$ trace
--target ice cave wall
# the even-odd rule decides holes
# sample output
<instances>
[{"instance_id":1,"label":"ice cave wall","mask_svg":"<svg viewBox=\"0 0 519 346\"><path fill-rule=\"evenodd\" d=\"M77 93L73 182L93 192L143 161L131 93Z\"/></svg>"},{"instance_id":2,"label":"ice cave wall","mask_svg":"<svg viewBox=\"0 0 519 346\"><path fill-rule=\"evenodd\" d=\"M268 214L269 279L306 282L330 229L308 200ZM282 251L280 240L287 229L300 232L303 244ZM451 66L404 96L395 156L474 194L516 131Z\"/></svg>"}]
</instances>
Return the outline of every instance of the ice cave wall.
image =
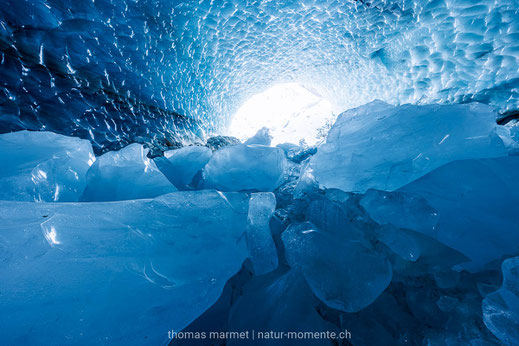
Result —
<instances>
[{"instance_id":1,"label":"ice cave wall","mask_svg":"<svg viewBox=\"0 0 519 346\"><path fill-rule=\"evenodd\" d=\"M411 103L455 103L477 101L493 105L503 117L516 110L519 103L519 18L517 0L490 1L486 0L387 0L292 0L280 2L271 0L195 1L160 0L106 0L86 1L64 0L5 0L0 10L0 133L23 129L44 129L90 139L97 153L119 148L133 141L163 144L196 138L219 132L228 125L230 117L245 99L275 83L296 82L321 95L332 103L337 113L377 98L394 104Z\"/></svg>"}]
</instances>

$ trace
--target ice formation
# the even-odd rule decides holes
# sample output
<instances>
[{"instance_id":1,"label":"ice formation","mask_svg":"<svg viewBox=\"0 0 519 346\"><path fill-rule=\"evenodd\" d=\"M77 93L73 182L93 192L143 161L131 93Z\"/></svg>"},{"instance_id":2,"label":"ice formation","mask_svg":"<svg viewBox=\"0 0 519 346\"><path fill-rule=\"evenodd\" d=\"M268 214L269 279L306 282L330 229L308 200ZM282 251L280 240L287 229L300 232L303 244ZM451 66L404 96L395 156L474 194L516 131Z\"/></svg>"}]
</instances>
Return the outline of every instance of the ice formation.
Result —
<instances>
[{"instance_id":1,"label":"ice formation","mask_svg":"<svg viewBox=\"0 0 519 346\"><path fill-rule=\"evenodd\" d=\"M340 233L328 232L320 230L310 223L306 223L298 225L291 225L282 235L291 267L300 269L303 273L314 294L330 307L347 312L357 312L370 304L381 294L391 281L392 271L389 261L383 256L378 254L354 237L347 237L347 228Z\"/></svg>"},{"instance_id":2,"label":"ice formation","mask_svg":"<svg viewBox=\"0 0 519 346\"><path fill-rule=\"evenodd\" d=\"M167 341L167 329L181 330L217 300L227 280L238 271L247 254L247 246L243 236L248 216L263 224L262 217L248 211L249 198L246 194L225 193L207 190L196 192L177 192L152 199L105 203L57 203L49 204L0 202L0 213L2 220L0 227L0 265L2 298L0 302L0 336L3 344L15 344L19 342L39 344L81 343L160 344ZM259 193L256 198L263 199Z\"/></svg>"},{"instance_id":3,"label":"ice formation","mask_svg":"<svg viewBox=\"0 0 519 346\"><path fill-rule=\"evenodd\" d=\"M272 235L269 222L276 208L276 199L274 193L256 193L251 196L249 204L248 225L246 232L246 238L250 256L255 274L259 275L267 273L276 269L278 265L278 261L277 252Z\"/></svg>"},{"instance_id":4,"label":"ice formation","mask_svg":"<svg viewBox=\"0 0 519 346\"><path fill-rule=\"evenodd\" d=\"M86 185L86 174L90 166L96 160L89 141L48 132L19 131L0 135L0 200L60 202L69 202L78 201Z\"/></svg>"},{"instance_id":5,"label":"ice formation","mask_svg":"<svg viewBox=\"0 0 519 346\"><path fill-rule=\"evenodd\" d=\"M147 157L148 149L144 149L142 145L136 143L128 146L118 151L110 152L106 153L99 157L87 172L87 185L80 201L108 201L127 200L143 198L151 198L177 190L168 180L157 167L155 163Z\"/></svg>"},{"instance_id":6,"label":"ice formation","mask_svg":"<svg viewBox=\"0 0 519 346\"><path fill-rule=\"evenodd\" d=\"M233 332L265 332L274 337L254 340L257 344L388 345L514 345L518 344L519 172L519 48L519 5L517 0L348 0L318 1L158 0L121 1L5 0L0 11L0 344L112 344L117 345L246 344L252 341L233 338ZM208 333L205 340L182 339L172 332ZM329 335L318 339L298 338L299 332ZM282 332L295 332L295 339L276 340ZM223 337L210 339L209 332L223 333Z\"/></svg>"},{"instance_id":7,"label":"ice formation","mask_svg":"<svg viewBox=\"0 0 519 346\"><path fill-rule=\"evenodd\" d=\"M337 188L347 191L364 192L368 189L395 190L448 162L462 159L507 156L504 144L498 135L495 119L496 115L490 107L479 104L439 106L418 106L408 105L396 107L377 101L359 108L347 111L340 115L327 136L326 143L311 160L309 168L319 183L328 188Z\"/></svg>"},{"instance_id":8,"label":"ice formation","mask_svg":"<svg viewBox=\"0 0 519 346\"><path fill-rule=\"evenodd\" d=\"M266 127L261 127L263 128L259 129L255 135L245 141L244 144L248 145L255 144L269 146L271 145L272 137L270 134L270 129Z\"/></svg>"},{"instance_id":9,"label":"ice formation","mask_svg":"<svg viewBox=\"0 0 519 346\"><path fill-rule=\"evenodd\" d=\"M433 229L429 228L433 222L427 222L429 226L418 227L414 229L422 232L426 227L430 230L424 233L435 237L443 243L461 252L474 262L466 268L479 269L488 263L516 253L518 248L519 238L519 219L515 211L515 207L519 201L519 183L517 176L519 169L519 156L509 156L500 158L456 161L443 166L402 188L400 190L419 196L426 201L439 214L438 223Z\"/></svg>"},{"instance_id":10,"label":"ice formation","mask_svg":"<svg viewBox=\"0 0 519 346\"><path fill-rule=\"evenodd\" d=\"M192 134L201 136L207 132L219 132L232 122L230 118L247 99L277 84L296 83L327 100L336 113L379 99L392 103L451 103L475 101L491 104L501 112L514 111L519 104L518 92L517 0L434 1L402 0L353 1L349 0L325 1L305 0L286 3L264 0L245 2L236 0L160 1L100 0L90 3L57 0L19 1L9 0L0 17L2 47L0 104L2 116L0 126L3 132L22 129L49 130L90 139L97 153L121 148L136 140L164 144L164 136L168 141L189 139Z\"/></svg>"},{"instance_id":11,"label":"ice formation","mask_svg":"<svg viewBox=\"0 0 519 346\"><path fill-rule=\"evenodd\" d=\"M170 181L179 189L184 189L188 186L197 184L193 181L196 175L201 172L212 156L212 152L210 148L203 146L190 146L172 150L164 152L164 157L154 158L157 165Z\"/></svg>"},{"instance_id":12,"label":"ice formation","mask_svg":"<svg viewBox=\"0 0 519 346\"><path fill-rule=\"evenodd\" d=\"M205 167L203 175L205 187L214 188L224 191L272 191L280 185L284 177L286 166L286 160L284 152L279 148L260 145L250 145L240 144L225 147L215 152L211 159Z\"/></svg>"},{"instance_id":13,"label":"ice formation","mask_svg":"<svg viewBox=\"0 0 519 346\"><path fill-rule=\"evenodd\" d=\"M502 265L503 279L503 283L500 289L488 295L483 302L483 312L485 324L500 340L504 345L515 345L519 343L519 257L515 257L504 261Z\"/></svg>"}]
</instances>

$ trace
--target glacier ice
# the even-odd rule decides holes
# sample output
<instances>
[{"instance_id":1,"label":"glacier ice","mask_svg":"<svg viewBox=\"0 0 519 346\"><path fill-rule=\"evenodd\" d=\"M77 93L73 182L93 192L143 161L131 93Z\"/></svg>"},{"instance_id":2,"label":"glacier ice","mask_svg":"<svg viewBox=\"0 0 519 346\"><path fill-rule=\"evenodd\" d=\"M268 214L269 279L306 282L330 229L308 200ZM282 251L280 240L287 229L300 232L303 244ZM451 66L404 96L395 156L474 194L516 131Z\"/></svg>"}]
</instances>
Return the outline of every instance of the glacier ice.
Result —
<instances>
[{"instance_id":1,"label":"glacier ice","mask_svg":"<svg viewBox=\"0 0 519 346\"><path fill-rule=\"evenodd\" d=\"M219 296L226 281L239 270L244 259L248 256L244 234L247 224L249 198L246 194L226 193L207 190L194 192L176 192L153 199L114 202L60 203L0 202L0 267L2 300L0 298L0 336L4 344L30 343L34 344L103 343L130 344L162 344L168 340L167 330L180 330L213 304Z\"/></svg>"},{"instance_id":2,"label":"glacier ice","mask_svg":"<svg viewBox=\"0 0 519 346\"><path fill-rule=\"evenodd\" d=\"M278 187L284 178L285 169L287 164L284 152L279 148L260 145L251 145L239 144L225 147L215 152L210 160L205 167L203 172L204 186L210 188L215 188L222 191L272 191Z\"/></svg>"},{"instance_id":3,"label":"glacier ice","mask_svg":"<svg viewBox=\"0 0 519 346\"><path fill-rule=\"evenodd\" d=\"M26 129L49 130L90 139L97 153L119 149L135 141L161 143L225 129L232 115L250 96L267 89L275 83L293 82L303 86L331 103L336 112L361 105L376 98L395 104L414 103L451 103L477 101L493 105L501 112L516 110L519 104L518 92L517 0L439 1L389 0L279 2L264 0L246 2L235 0L213 1L117 1L101 0L90 3L40 0L36 1L10 1L0 16L2 47L0 101L1 109L0 132ZM92 21L94 26L87 26L85 20Z\"/></svg>"},{"instance_id":4,"label":"glacier ice","mask_svg":"<svg viewBox=\"0 0 519 346\"><path fill-rule=\"evenodd\" d=\"M168 330L212 330L217 327L225 331L258 329L316 331L353 330L352 342L372 344L390 343L475 344L479 339L492 344L503 338L511 321L499 322L494 315L484 328L481 304L486 295L490 312L504 307L490 298L499 287L498 265L504 257L517 255L518 222L513 209L519 202L517 176L519 156L505 148L499 136L505 132L491 130L485 135L453 143L447 154L457 153L469 141L475 141L483 153L499 157L438 162L439 167L406 177L405 184L392 192L370 188L360 193L317 185L313 176L320 169L311 164L328 143L316 149L308 146L243 144L224 139L214 141L220 147L190 146L165 152L164 156L148 159L148 150L139 143L99 156L86 175L84 198L91 192L90 203L56 203L0 202L0 274L7 278L0 283L0 291L7 292L0 302L0 310L10 312L0 316L0 336L10 344L20 339L37 342L98 342L151 344L168 342ZM390 106L373 102L375 113ZM211 188L246 192L220 192ZM335 176L345 173L334 167ZM361 330L369 323L371 332ZM240 341L229 339L229 345Z\"/></svg>"},{"instance_id":5,"label":"glacier ice","mask_svg":"<svg viewBox=\"0 0 519 346\"><path fill-rule=\"evenodd\" d=\"M519 256L505 260L502 264L503 282L501 288L495 292L491 293L484 298L483 302L483 315L485 324L499 339L505 345L515 345L519 344Z\"/></svg>"},{"instance_id":6,"label":"glacier ice","mask_svg":"<svg viewBox=\"0 0 519 346\"><path fill-rule=\"evenodd\" d=\"M508 255L516 254L519 241L519 222L515 208L519 201L519 182L516 175L519 170L519 156L509 156L499 158L455 161L440 167L419 179L403 187L399 191L415 195L426 200L429 205L439 213L438 223L433 233L435 238L446 245L461 252L473 262L463 266L471 270L480 270L487 264ZM422 227L416 227L416 231L423 232L427 221ZM424 209L424 217L431 213L431 209Z\"/></svg>"},{"instance_id":7,"label":"glacier ice","mask_svg":"<svg viewBox=\"0 0 519 346\"><path fill-rule=\"evenodd\" d=\"M374 221L380 224L390 224L400 228L403 228L420 232L430 236L436 236L436 227L438 223L439 216L437 211L429 205L426 199L421 196L399 191L395 192L386 192L372 189L365 192L361 200L360 204Z\"/></svg>"},{"instance_id":8,"label":"glacier ice","mask_svg":"<svg viewBox=\"0 0 519 346\"><path fill-rule=\"evenodd\" d=\"M277 252L271 232L270 225L270 220L273 215L276 208L276 196L272 193L255 193L251 195L249 204L248 221L248 227L246 231L246 238L251 260L255 274L260 275L272 271L277 268L278 264Z\"/></svg>"},{"instance_id":9,"label":"glacier ice","mask_svg":"<svg viewBox=\"0 0 519 346\"><path fill-rule=\"evenodd\" d=\"M46 148L62 142L52 135L41 144L29 145L23 155L1 152L0 199L24 199L0 203L0 212L0 336L5 344L51 344L76 343L145 344L167 343L167 330L181 327L200 315L225 329L352 330L352 339L336 344L373 345L484 345L517 344L516 264L517 248L517 163L510 155L517 155L519 93L518 0L401 0L273 1L269 0L131 1L7 0L0 13L0 133L24 130L44 130L90 140L90 144L70 137L50 155ZM274 191L276 207L268 225L278 257L277 269L259 269L263 260L274 266L267 222L273 202L271 194L250 195L209 191L173 193L151 200L75 203L84 191L92 146L96 156L140 142L155 155L163 151L204 142L213 152L239 145L232 157L241 172L229 170L235 163L213 169L223 190ZM302 113L286 98L269 113L254 108L244 126L259 121L250 136L273 116L278 129L270 127L273 140L297 141L312 124L322 125L318 137L328 131L324 104L330 102L334 114L376 99L396 105L413 104L394 108L376 102L365 107L372 109L349 120L344 115L331 132L344 141L345 154L361 149L349 162L339 155L325 158L327 147L281 146L286 156L286 179L260 178L256 173L278 171L277 165L251 156L236 138L215 135L226 133L239 107L259 93L287 82L303 87L316 96L305 99ZM152 160L142 181L132 168L147 166L146 154L105 180L102 190L113 195L116 188L134 199L134 185L147 191L156 189L149 173L160 176ZM166 157L155 158L158 167L181 191L205 188L203 164L182 159L190 172L175 180L180 173ZM350 267L361 269L366 255L388 262L393 273L386 288L366 273L351 273L358 281L335 280ZM363 308L355 312L344 311L343 296L328 292L343 287L347 295L368 294ZM91 338L65 332L74 324L89 326ZM350 282L375 283L377 290L351 291ZM197 258L181 262L187 269L178 274L176 260L188 252ZM317 233L299 234L293 230L311 221ZM167 280L181 276L191 285L169 288ZM165 200L184 195L170 215ZM208 310L226 281L226 296ZM281 234L299 239L285 248ZM495 107L496 113L484 111L472 101ZM195 299L195 295L210 289L210 299ZM333 264L318 268L314 260L322 258ZM226 216L240 218L231 226ZM169 303L174 298L188 310ZM242 343L236 340L222 340L222 344ZM15 157L21 165L7 165ZM13 331L24 336L13 341ZM306 241L317 235L316 245ZM36 326L33 333L23 322ZM250 241L251 231L260 238ZM68 248L80 241L87 245ZM505 281L501 286L500 263ZM140 226L128 231L127 224ZM197 327L215 330L202 323ZM139 323L118 325L131 320Z\"/></svg>"},{"instance_id":10,"label":"glacier ice","mask_svg":"<svg viewBox=\"0 0 519 346\"><path fill-rule=\"evenodd\" d=\"M177 190L174 185L169 182L153 161L147 157L149 149L145 149L141 144L134 143L118 151L108 152L100 156L90 168L87 173L87 185L80 201L108 201L127 200L143 198L152 198Z\"/></svg>"},{"instance_id":11,"label":"glacier ice","mask_svg":"<svg viewBox=\"0 0 519 346\"><path fill-rule=\"evenodd\" d=\"M291 267L300 269L316 296L332 308L347 312L357 312L370 304L384 291L391 281L392 275L391 265L385 257L344 234L332 232L324 232L308 222L300 224L292 224L282 235L287 253L287 258Z\"/></svg>"},{"instance_id":12,"label":"glacier ice","mask_svg":"<svg viewBox=\"0 0 519 346\"><path fill-rule=\"evenodd\" d=\"M69 202L78 201L86 185L86 174L90 166L96 160L89 141L48 132L19 131L0 135L0 200L63 202Z\"/></svg>"},{"instance_id":13,"label":"glacier ice","mask_svg":"<svg viewBox=\"0 0 519 346\"><path fill-rule=\"evenodd\" d=\"M187 186L193 186L193 180L197 174L202 171L205 166L212 156L212 151L210 148L203 146L189 146L164 152L164 157L155 158L154 161L165 176L179 189L186 189Z\"/></svg>"},{"instance_id":14,"label":"glacier ice","mask_svg":"<svg viewBox=\"0 0 519 346\"><path fill-rule=\"evenodd\" d=\"M256 144L261 145L270 146L272 139L272 137L268 128L264 127L263 127L252 137L248 139L243 143L247 145Z\"/></svg>"},{"instance_id":15,"label":"glacier ice","mask_svg":"<svg viewBox=\"0 0 519 346\"><path fill-rule=\"evenodd\" d=\"M480 104L456 105L437 105L421 106L407 105L395 107L380 101L375 101L359 108L347 111L340 115L328 134L326 142L311 159L309 167L318 183L328 188L337 188L347 191L364 192L370 188L392 191L420 177L443 164L456 160L475 158L497 157L507 155L504 145L497 133L496 115L490 107Z\"/></svg>"}]
</instances>

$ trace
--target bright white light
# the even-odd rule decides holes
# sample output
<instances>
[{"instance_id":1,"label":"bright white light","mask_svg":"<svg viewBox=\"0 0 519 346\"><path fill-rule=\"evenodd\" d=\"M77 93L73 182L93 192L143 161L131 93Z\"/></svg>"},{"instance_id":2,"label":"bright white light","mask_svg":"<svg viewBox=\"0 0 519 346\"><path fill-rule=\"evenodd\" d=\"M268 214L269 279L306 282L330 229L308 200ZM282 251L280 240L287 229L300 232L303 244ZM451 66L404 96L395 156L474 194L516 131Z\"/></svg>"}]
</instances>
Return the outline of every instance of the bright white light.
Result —
<instances>
[{"instance_id":1,"label":"bright white light","mask_svg":"<svg viewBox=\"0 0 519 346\"><path fill-rule=\"evenodd\" d=\"M302 138L307 144L313 145L320 139L319 132L335 119L332 110L332 105L327 101L296 83L285 83L276 85L265 91L255 95L244 103L234 116L229 130L231 135L243 140L250 138L262 127L268 127L272 136L272 145L286 142L298 144Z\"/></svg>"}]
</instances>

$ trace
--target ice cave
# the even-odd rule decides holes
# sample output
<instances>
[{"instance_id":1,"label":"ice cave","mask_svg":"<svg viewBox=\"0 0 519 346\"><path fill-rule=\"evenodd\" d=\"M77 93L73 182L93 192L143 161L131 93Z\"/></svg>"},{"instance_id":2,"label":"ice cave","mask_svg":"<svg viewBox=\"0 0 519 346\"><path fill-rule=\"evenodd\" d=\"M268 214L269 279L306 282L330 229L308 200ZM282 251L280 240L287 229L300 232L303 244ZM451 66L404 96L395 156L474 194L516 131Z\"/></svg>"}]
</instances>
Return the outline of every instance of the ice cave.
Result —
<instances>
[{"instance_id":1,"label":"ice cave","mask_svg":"<svg viewBox=\"0 0 519 346\"><path fill-rule=\"evenodd\" d=\"M472 346L519 345L519 0L0 0L0 345L468 345Z\"/></svg>"}]
</instances>

